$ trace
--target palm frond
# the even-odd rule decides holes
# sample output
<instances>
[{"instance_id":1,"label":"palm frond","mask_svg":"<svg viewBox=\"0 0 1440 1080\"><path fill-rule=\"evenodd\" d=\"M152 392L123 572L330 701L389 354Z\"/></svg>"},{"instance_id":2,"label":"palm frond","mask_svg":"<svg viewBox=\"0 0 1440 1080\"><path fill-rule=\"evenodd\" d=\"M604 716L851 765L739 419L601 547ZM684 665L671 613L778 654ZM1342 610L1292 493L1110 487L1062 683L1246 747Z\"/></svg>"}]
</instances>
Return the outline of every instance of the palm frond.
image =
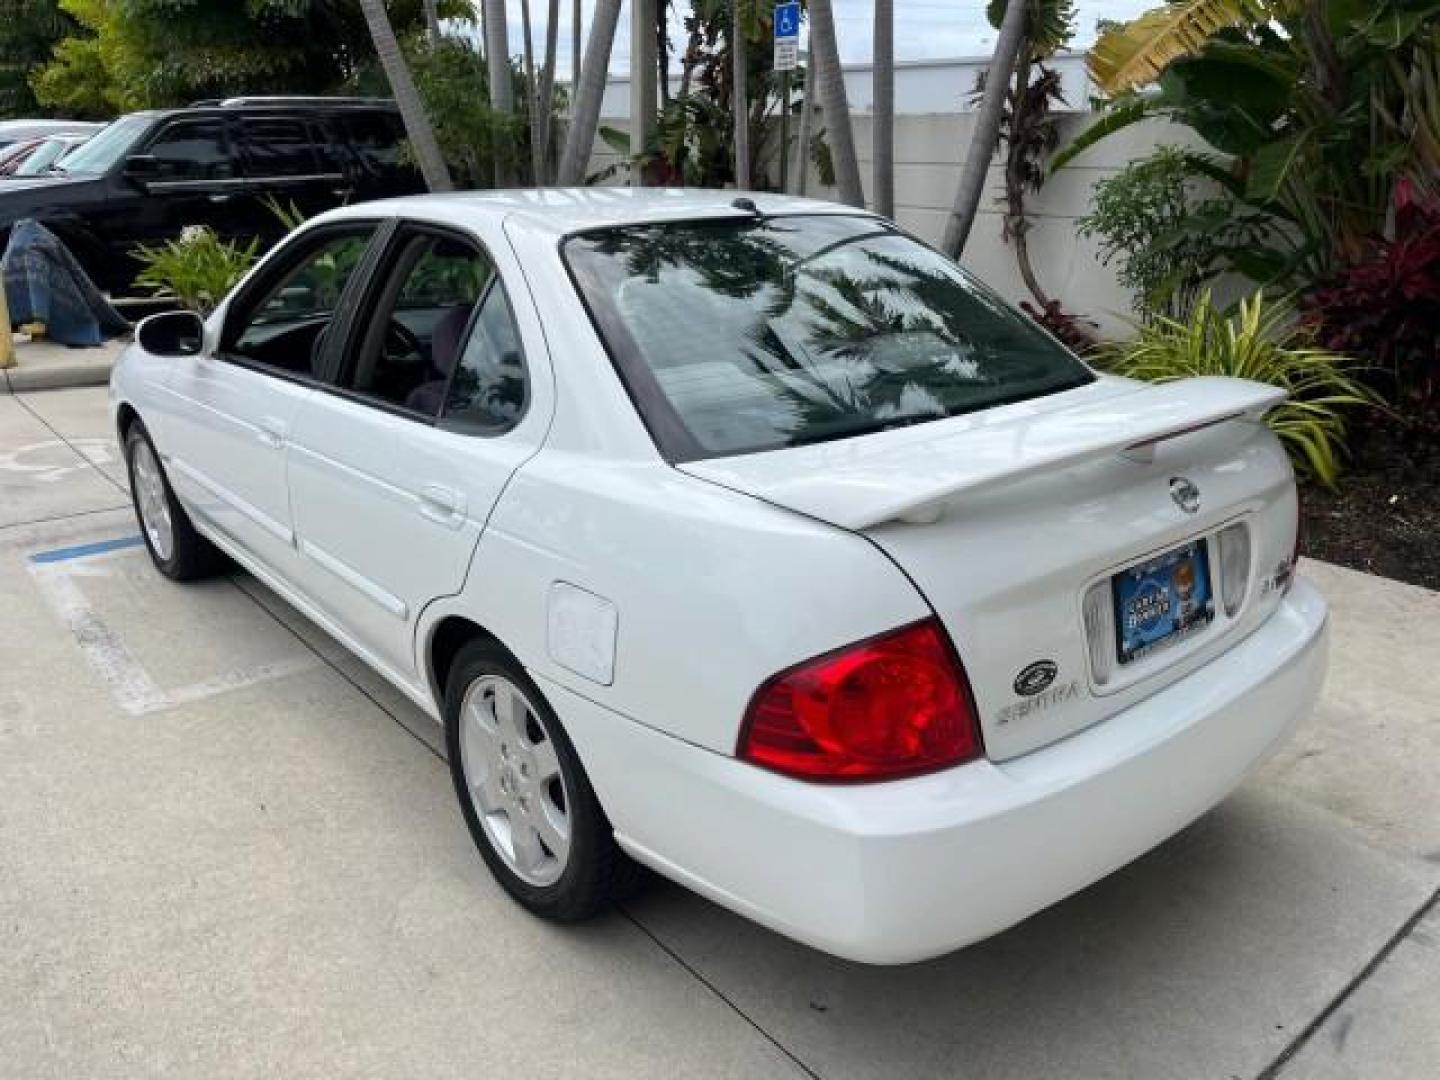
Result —
<instances>
[{"instance_id":1,"label":"palm frond","mask_svg":"<svg viewBox=\"0 0 1440 1080\"><path fill-rule=\"evenodd\" d=\"M1091 77L1105 93L1113 95L1153 82L1172 61L1198 52L1215 32L1234 26L1263 24L1286 16L1300 6L1301 0L1173 0L1105 33L1092 48L1087 61Z\"/></svg>"}]
</instances>

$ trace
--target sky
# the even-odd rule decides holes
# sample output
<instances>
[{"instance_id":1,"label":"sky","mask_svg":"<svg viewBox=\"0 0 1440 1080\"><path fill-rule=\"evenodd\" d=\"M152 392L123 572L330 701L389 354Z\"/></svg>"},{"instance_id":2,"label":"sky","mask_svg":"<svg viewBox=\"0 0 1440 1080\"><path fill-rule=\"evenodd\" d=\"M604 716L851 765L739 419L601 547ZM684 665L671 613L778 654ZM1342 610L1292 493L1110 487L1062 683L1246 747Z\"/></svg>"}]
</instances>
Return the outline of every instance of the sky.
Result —
<instances>
[{"instance_id":1,"label":"sky","mask_svg":"<svg viewBox=\"0 0 1440 1080\"><path fill-rule=\"evenodd\" d=\"M987 54L993 44L994 32L985 17L985 0L896 0L896 61L966 57ZM873 0L832 0L837 22L837 36L843 63L868 62L871 58ZM1093 41L1095 23L1100 19L1127 19L1155 5L1159 0L1078 0L1075 45L1081 48ZM571 13L574 0L561 0L560 40L556 69L566 78L570 70ZM629 70L628 3L623 10L612 56L611 69L618 72ZM520 0L507 0L508 20L512 55L522 53ZM548 7L547 0L530 0L537 54L544 49L544 22ZM582 0L587 34L594 0ZM683 0L677 0L676 8L687 7Z\"/></svg>"}]
</instances>

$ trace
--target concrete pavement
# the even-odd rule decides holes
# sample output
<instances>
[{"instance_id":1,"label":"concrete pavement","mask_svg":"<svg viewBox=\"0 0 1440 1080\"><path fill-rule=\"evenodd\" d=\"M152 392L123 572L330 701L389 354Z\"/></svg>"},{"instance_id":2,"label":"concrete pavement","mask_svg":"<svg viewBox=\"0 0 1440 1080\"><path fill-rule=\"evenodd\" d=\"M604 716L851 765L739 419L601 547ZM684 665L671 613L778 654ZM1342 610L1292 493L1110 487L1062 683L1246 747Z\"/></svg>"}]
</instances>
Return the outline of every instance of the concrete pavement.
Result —
<instances>
[{"instance_id":1,"label":"concrete pavement","mask_svg":"<svg viewBox=\"0 0 1440 1080\"><path fill-rule=\"evenodd\" d=\"M1132 866L988 942L935 962L895 969L861 968L792 944L665 882L595 924L561 929L528 918L489 879L461 823L431 722L280 600L246 575L182 588L157 577L138 546L100 546L135 535L98 388L0 397L0 918L0 1076L547 1076L1332 1078L1440 1076L1440 662L1440 595L1318 564L1307 566L1335 604L1333 671L1320 711L1288 748L1219 809Z\"/></svg>"}]
</instances>

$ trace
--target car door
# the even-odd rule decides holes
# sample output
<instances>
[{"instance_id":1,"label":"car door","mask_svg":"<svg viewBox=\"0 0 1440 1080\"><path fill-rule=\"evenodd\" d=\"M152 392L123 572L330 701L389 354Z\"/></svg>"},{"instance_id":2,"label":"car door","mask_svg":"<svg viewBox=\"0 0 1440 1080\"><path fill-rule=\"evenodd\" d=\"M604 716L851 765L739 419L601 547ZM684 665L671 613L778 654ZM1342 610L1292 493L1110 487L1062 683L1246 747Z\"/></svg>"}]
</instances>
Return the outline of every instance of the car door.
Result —
<instances>
[{"instance_id":1,"label":"car door","mask_svg":"<svg viewBox=\"0 0 1440 1080\"><path fill-rule=\"evenodd\" d=\"M139 245L153 246L179 238L187 227L208 226L224 239L237 236L237 202L243 183L233 157L228 129L224 116L210 115L178 118L162 124L130 155L119 183L122 187L92 219L97 235L117 265L127 265L134 275L133 250Z\"/></svg>"},{"instance_id":2,"label":"car door","mask_svg":"<svg viewBox=\"0 0 1440 1080\"><path fill-rule=\"evenodd\" d=\"M295 580L295 538L286 478L286 441L297 412L308 398L335 350L332 333L345 318L348 297L380 226L376 220L338 223L302 233L241 288L227 308L216 347L193 359L178 361L166 385L173 402L162 427L171 478L182 498L213 526L289 581Z\"/></svg>"},{"instance_id":3,"label":"car door","mask_svg":"<svg viewBox=\"0 0 1440 1080\"><path fill-rule=\"evenodd\" d=\"M253 234L268 238L282 235L285 227L268 204L271 200L287 211L293 207L305 219L344 202L349 182L332 156L317 141L315 132L304 116L299 114L240 115L237 122L246 182L246 211L251 217Z\"/></svg>"},{"instance_id":4,"label":"car door","mask_svg":"<svg viewBox=\"0 0 1440 1080\"><path fill-rule=\"evenodd\" d=\"M481 531L499 495L516 469L539 448L547 428L551 396L539 325L532 308L515 303L526 291L506 286L520 276L509 250L435 227L410 224L398 229L361 307L372 316L353 331L332 389L306 399L295 418L290 439L289 480L304 587L350 634L370 659L407 683L418 684L414 644L417 618L431 600L461 591Z\"/></svg>"}]
</instances>

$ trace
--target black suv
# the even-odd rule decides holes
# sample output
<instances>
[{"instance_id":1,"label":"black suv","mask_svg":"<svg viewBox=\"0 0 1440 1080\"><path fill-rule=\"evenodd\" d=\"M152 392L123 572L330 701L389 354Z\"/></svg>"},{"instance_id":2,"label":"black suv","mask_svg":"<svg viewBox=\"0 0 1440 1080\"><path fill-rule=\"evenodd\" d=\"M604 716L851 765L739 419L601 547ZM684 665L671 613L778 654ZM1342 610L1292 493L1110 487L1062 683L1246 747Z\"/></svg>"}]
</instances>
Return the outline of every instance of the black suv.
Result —
<instances>
[{"instance_id":1,"label":"black suv","mask_svg":"<svg viewBox=\"0 0 1440 1080\"><path fill-rule=\"evenodd\" d=\"M12 223L27 217L42 222L62 239L101 288L123 295L130 292L138 267L130 253L137 246L177 238L186 226L208 225L224 238L246 240L257 236L266 247L284 233L284 226L265 202L266 195L309 216L339 204L425 190L419 172L400 158L404 129L394 104L383 99L251 97L199 102L185 109L139 112L118 118L69 155L54 175L0 182L0 251Z\"/></svg>"}]
</instances>

